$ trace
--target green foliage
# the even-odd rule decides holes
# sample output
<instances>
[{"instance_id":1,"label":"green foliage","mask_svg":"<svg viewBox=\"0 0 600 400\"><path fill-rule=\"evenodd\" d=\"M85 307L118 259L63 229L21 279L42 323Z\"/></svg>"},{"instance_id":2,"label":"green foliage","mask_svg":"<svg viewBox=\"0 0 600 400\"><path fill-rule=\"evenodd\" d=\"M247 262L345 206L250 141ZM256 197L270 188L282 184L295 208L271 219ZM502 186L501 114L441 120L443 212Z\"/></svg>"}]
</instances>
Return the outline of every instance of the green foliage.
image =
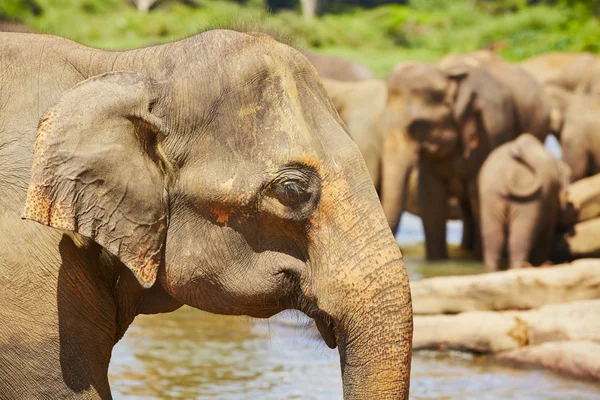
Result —
<instances>
[{"instance_id":1,"label":"green foliage","mask_svg":"<svg viewBox=\"0 0 600 400\"><path fill-rule=\"evenodd\" d=\"M18 21L28 16L41 14L42 10L35 0L2 0L0 3L0 20Z\"/></svg>"},{"instance_id":2,"label":"green foliage","mask_svg":"<svg viewBox=\"0 0 600 400\"><path fill-rule=\"evenodd\" d=\"M586 15L591 15L596 16L600 15L600 0L561 0L562 4L575 9L581 14Z\"/></svg>"},{"instance_id":3,"label":"green foliage","mask_svg":"<svg viewBox=\"0 0 600 400\"><path fill-rule=\"evenodd\" d=\"M355 5L379 5L389 0L336 0L331 2L351 6L336 14L330 13L314 19L301 18L297 9L289 9L274 13L267 12L266 0L229 1L223 0L163 0L157 8L146 14L141 14L127 0L0 0L0 18L20 19L34 30L61 35L92 46L115 49L129 48L178 39L215 25L226 27L249 21L253 21L292 37L301 45L319 52L352 58L365 63L381 76L387 74L394 64L407 59L433 61L450 52L469 52L497 42L504 42L503 56L511 60L519 60L545 51L583 51L600 52L600 27L594 15L598 12L600 0L410 0L405 4L389 4L367 9L356 8Z\"/></svg>"}]
</instances>

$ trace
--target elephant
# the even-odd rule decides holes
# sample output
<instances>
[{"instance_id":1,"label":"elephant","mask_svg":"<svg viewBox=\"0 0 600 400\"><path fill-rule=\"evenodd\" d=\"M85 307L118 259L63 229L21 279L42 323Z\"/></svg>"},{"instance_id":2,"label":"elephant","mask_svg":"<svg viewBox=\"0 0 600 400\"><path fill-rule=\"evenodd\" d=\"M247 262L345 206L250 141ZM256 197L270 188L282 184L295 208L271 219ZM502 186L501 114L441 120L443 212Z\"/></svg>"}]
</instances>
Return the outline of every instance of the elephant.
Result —
<instances>
[{"instance_id":1,"label":"elephant","mask_svg":"<svg viewBox=\"0 0 600 400\"><path fill-rule=\"evenodd\" d=\"M379 183L380 163L383 141L383 133L382 118L387 98L387 86L384 80L375 79L350 82L322 77L322 81L327 92L342 120L345 124L349 134L357 145L365 161L374 185L378 187Z\"/></svg>"},{"instance_id":2,"label":"elephant","mask_svg":"<svg viewBox=\"0 0 600 400\"><path fill-rule=\"evenodd\" d=\"M517 63L517 65L524 69L542 84L550 83L564 88L573 92L579 84L578 79L582 76L582 72L594 61L595 57L589 53L567 52L549 52L534 56Z\"/></svg>"},{"instance_id":3,"label":"elephant","mask_svg":"<svg viewBox=\"0 0 600 400\"><path fill-rule=\"evenodd\" d=\"M551 104L552 130L560 142L562 153L562 159L571 169L571 182L600 173L600 138L597 134L600 130L600 97L573 93L554 85L546 85L545 89Z\"/></svg>"},{"instance_id":4,"label":"elephant","mask_svg":"<svg viewBox=\"0 0 600 400\"><path fill-rule=\"evenodd\" d=\"M561 85L561 80L552 80L547 83L556 85L572 91L579 94L600 95L600 60L597 56L589 55L573 62L569 67L564 70L562 75L570 77L573 84L569 86Z\"/></svg>"},{"instance_id":5,"label":"elephant","mask_svg":"<svg viewBox=\"0 0 600 400\"><path fill-rule=\"evenodd\" d=\"M365 161L374 185L379 193L380 189L380 174L383 142L384 138L383 115L387 98L387 84L382 80L368 80L353 82L347 82L326 78L321 78L328 94L346 127L349 134L357 145ZM409 185L406 203L406 211L416 216L420 216L418 201L418 168L414 168L409 179ZM450 219L457 220L462 218L456 200L451 198L448 205Z\"/></svg>"},{"instance_id":6,"label":"elephant","mask_svg":"<svg viewBox=\"0 0 600 400\"><path fill-rule=\"evenodd\" d=\"M334 79L342 81L356 81L376 79L375 74L366 66L360 63L340 57L330 56L308 51L303 53L314 66L321 77Z\"/></svg>"},{"instance_id":7,"label":"elephant","mask_svg":"<svg viewBox=\"0 0 600 400\"><path fill-rule=\"evenodd\" d=\"M550 126L550 105L546 98L543 86L529 73L519 66L505 61L492 51L482 50L466 54L450 54L443 58L439 63L442 69L446 69L464 65L470 65L485 68L501 82L511 90L519 121L520 133L527 132L537 137L543 142L549 132Z\"/></svg>"},{"instance_id":8,"label":"elephant","mask_svg":"<svg viewBox=\"0 0 600 400\"><path fill-rule=\"evenodd\" d=\"M465 65L445 70L433 64L417 63L406 63L394 68L388 79L388 99L385 115L386 132L382 168L382 206L393 232L397 229L399 219L405 209L408 182L413 169L419 167L419 205L425 233L427 260L447 259L446 233L445 223L448 218L448 198L455 197L459 202L464 223L463 246L478 249L477 182L477 173L487 154L494 148L513 139L520 131L518 118L510 89L484 68Z\"/></svg>"},{"instance_id":9,"label":"elephant","mask_svg":"<svg viewBox=\"0 0 600 400\"><path fill-rule=\"evenodd\" d=\"M481 229L485 270L489 272L498 270L506 247L508 252L509 268L519 268L531 265L539 265L550 260L553 241L561 209L560 199L568 184L569 168L550 154L539 140L531 134L525 133L493 150L482 165L479 176L479 191L481 222Z\"/></svg>"},{"instance_id":10,"label":"elephant","mask_svg":"<svg viewBox=\"0 0 600 400\"><path fill-rule=\"evenodd\" d=\"M50 35L0 33L0 190L0 304L0 394L9 398L111 398L107 372L112 350L137 315L169 312L186 305L213 313L267 318L285 309L298 309L313 319L327 345L339 349L345 399L408 399L412 328L410 289L402 254L391 233L361 154L347 134L312 64L301 53L263 33L211 29L179 41L127 51L103 51Z\"/></svg>"}]
</instances>

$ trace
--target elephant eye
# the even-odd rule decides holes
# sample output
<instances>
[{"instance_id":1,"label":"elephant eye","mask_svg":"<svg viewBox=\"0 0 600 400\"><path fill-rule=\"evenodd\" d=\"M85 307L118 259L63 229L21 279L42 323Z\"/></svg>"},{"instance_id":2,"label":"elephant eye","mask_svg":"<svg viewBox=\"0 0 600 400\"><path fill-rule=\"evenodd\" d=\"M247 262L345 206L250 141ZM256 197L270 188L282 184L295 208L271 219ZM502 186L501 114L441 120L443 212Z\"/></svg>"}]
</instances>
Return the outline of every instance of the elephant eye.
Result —
<instances>
[{"instance_id":1,"label":"elephant eye","mask_svg":"<svg viewBox=\"0 0 600 400\"><path fill-rule=\"evenodd\" d=\"M279 201L284 205L288 207L295 208L301 204L309 200L311 196L306 187L303 187L301 182L293 181L287 181L282 184L276 185L275 189L277 192Z\"/></svg>"},{"instance_id":2,"label":"elephant eye","mask_svg":"<svg viewBox=\"0 0 600 400\"><path fill-rule=\"evenodd\" d=\"M320 196L321 180L318 174L313 168L300 164L294 164L284 167L272 181L268 184L264 193L262 204L270 212L278 215L285 219L301 220L307 218L315 208L319 200Z\"/></svg>"}]
</instances>

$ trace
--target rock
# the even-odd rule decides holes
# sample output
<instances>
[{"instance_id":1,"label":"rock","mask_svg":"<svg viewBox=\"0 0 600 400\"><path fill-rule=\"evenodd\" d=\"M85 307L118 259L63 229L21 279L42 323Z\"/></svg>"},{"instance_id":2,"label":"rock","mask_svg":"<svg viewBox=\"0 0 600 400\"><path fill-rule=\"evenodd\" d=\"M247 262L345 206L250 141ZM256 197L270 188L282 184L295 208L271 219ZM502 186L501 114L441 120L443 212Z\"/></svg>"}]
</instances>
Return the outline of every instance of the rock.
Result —
<instances>
[{"instance_id":1,"label":"rock","mask_svg":"<svg viewBox=\"0 0 600 400\"><path fill-rule=\"evenodd\" d=\"M600 242L597 237L600 237L600 217L584 221L576 224L565 233L561 234L553 250L553 259L557 260L568 259L574 259L588 257L600 257Z\"/></svg>"},{"instance_id":2,"label":"rock","mask_svg":"<svg viewBox=\"0 0 600 400\"><path fill-rule=\"evenodd\" d=\"M591 340L600 342L600 300L587 300L561 304L549 305L536 310L524 311L490 312L469 312L456 315L414 316L414 324L413 349L451 349L471 351L481 353L496 353L549 342Z\"/></svg>"},{"instance_id":3,"label":"rock","mask_svg":"<svg viewBox=\"0 0 600 400\"><path fill-rule=\"evenodd\" d=\"M526 347L499 353L495 357L496 360L514 365L546 368L559 373L568 375L579 378L600 381L600 343L589 341L571 341L569 342L547 342L540 345Z\"/></svg>"},{"instance_id":4,"label":"rock","mask_svg":"<svg viewBox=\"0 0 600 400\"><path fill-rule=\"evenodd\" d=\"M471 312L450 316L446 315L428 316L414 316L413 350L426 349L432 349L445 350L449 349L475 352L480 353L494 353L514 349L526 345L527 335L522 333L526 331L519 319L512 316L493 312Z\"/></svg>"},{"instance_id":5,"label":"rock","mask_svg":"<svg viewBox=\"0 0 600 400\"><path fill-rule=\"evenodd\" d=\"M592 219L600 216L600 173L593 176L581 179L569 185L564 201L566 203L561 214L561 225L566 226L571 226L577 223Z\"/></svg>"},{"instance_id":6,"label":"rock","mask_svg":"<svg viewBox=\"0 0 600 400\"><path fill-rule=\"evenodd\" d=\"M478 275L430 278L411 283L411 288L414 314L449 314L471 311L524 310L537 308L547 304L565 303L579 300L600 299L600 260L586 259L563 265L549 267L517 269ZM600 244L595 234L591 239Z\"/></svg>"}]
</instances>

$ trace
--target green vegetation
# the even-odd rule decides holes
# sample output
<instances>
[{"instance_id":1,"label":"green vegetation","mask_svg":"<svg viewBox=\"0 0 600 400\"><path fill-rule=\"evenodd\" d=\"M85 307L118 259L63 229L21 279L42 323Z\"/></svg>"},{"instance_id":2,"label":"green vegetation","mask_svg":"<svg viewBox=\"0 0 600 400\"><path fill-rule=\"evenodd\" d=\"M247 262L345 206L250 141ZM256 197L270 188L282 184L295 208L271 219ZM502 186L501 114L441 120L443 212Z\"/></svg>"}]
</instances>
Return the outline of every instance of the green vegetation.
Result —
<instances>
[{"instance_id":1,"label":"green vegetation","mask_svg":"<svg viewBox=\"0 0 600 400\"><path fill-rule=\"evenodd\" d=\"M409 59L433 61L449 52L467 52L495 43L502 43L502 55L511 60L519 60L547 50L600 52L600 27L594 15L598 13L600 0L579 1L567 0L545 4L527 5L527 0L412 0L406 5L385 5L368 9L345 7L342 12L311 19L302 18L297 10L285 10L272 14L267 11L264 0L249 0L245 3L222 0L163 1L160 6L146 14L140 13L126 0L3 0L0 6L0 17L20 20L34 30L61 35L92 46L114 49L129 48L177 39L216 25L226 27L241 21L257 21L266 26L296 38L300 45L324 53L349 57L365 63L380 75L385 75L396 62Z\"/></svg>"}]
</instances>

